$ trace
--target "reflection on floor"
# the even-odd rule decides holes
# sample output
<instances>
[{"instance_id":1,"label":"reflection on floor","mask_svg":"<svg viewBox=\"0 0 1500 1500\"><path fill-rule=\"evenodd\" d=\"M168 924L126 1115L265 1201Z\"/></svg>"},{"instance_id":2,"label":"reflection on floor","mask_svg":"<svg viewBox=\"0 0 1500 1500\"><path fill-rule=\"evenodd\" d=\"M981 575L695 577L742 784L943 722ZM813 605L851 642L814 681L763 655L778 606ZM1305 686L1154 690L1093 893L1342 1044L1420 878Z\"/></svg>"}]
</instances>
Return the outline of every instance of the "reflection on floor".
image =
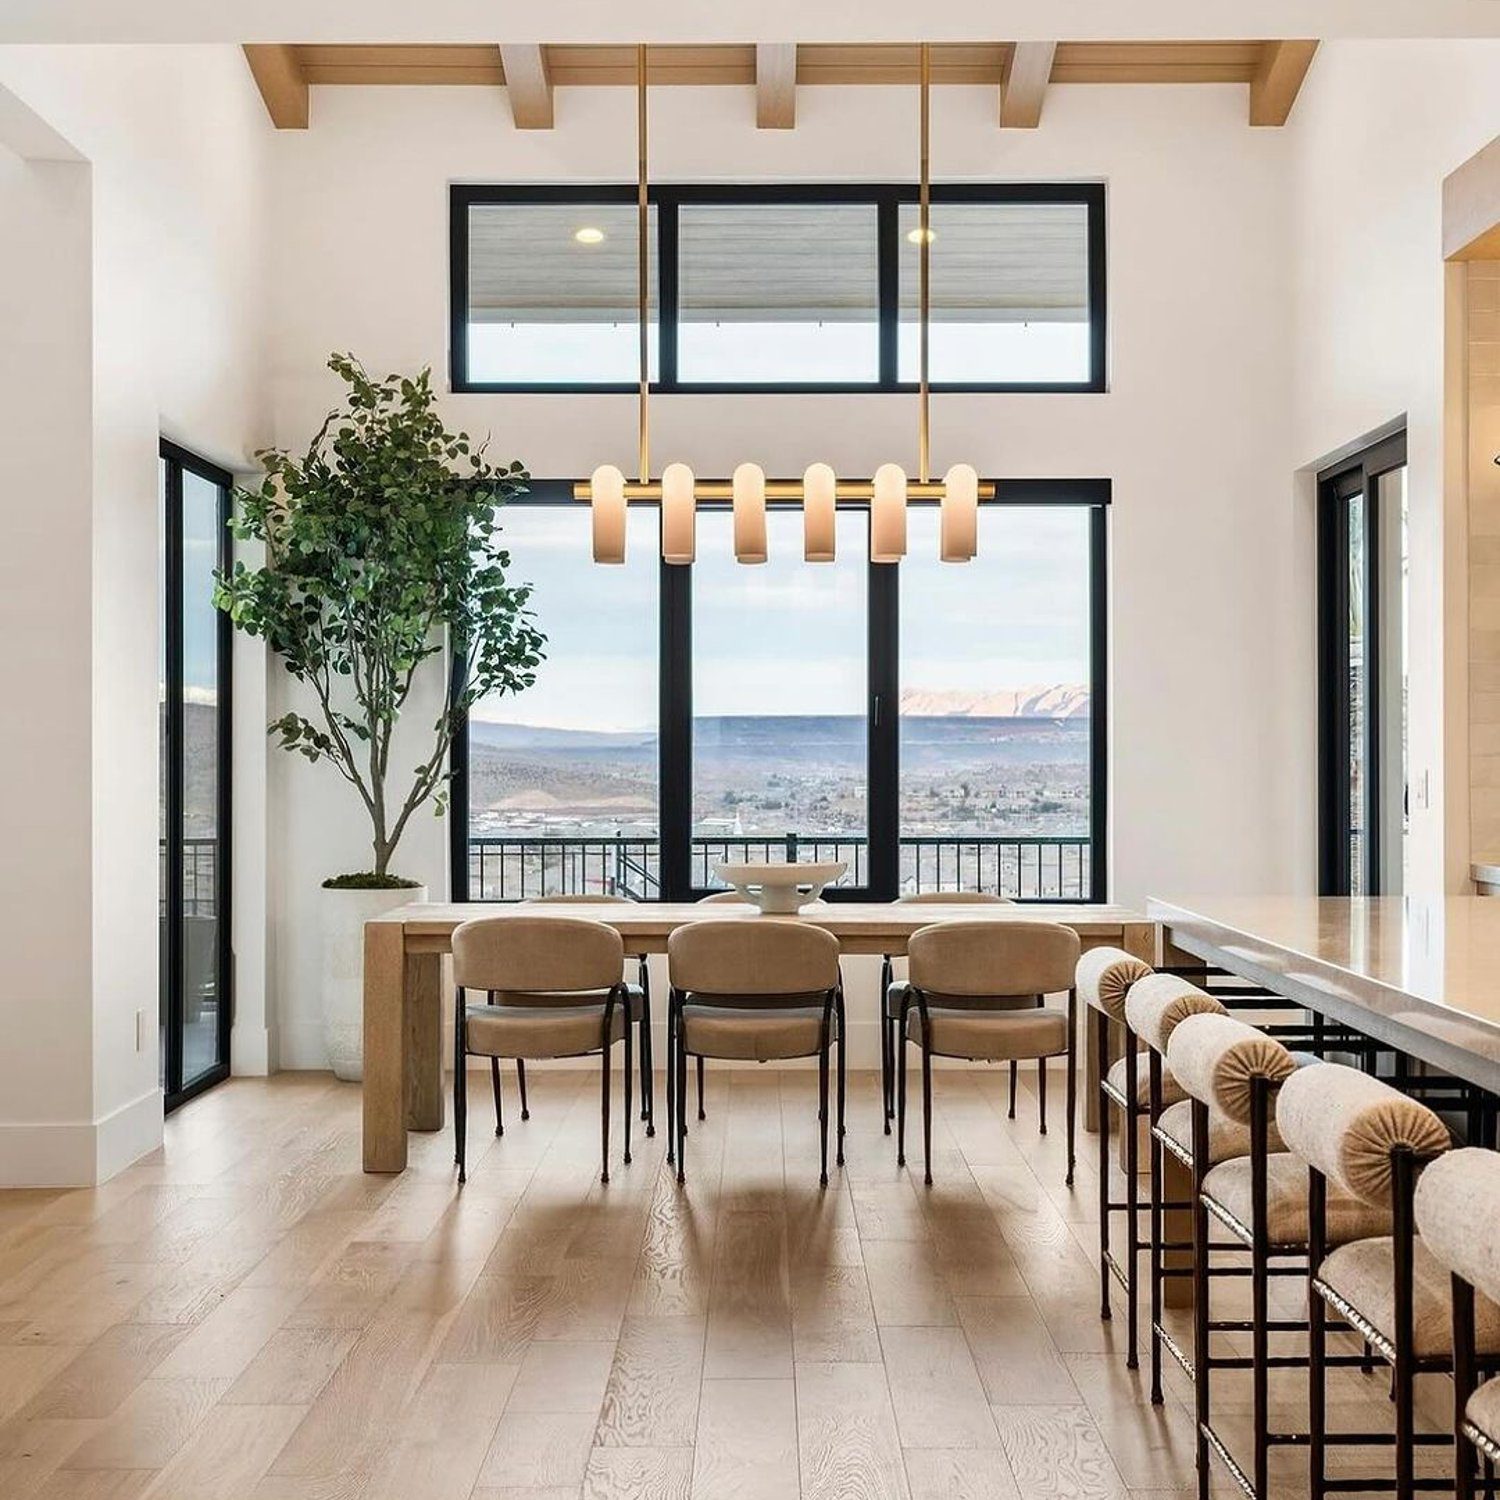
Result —
<instances>
[{"instance_id":1,"label":"reflection on floor","mask_svg":"<svg viewBox=\"0 0 1500 1500\"><path fill-rule=\"evenodd\" d=\"M963 1072L938 1079L934 1188L896 1169L871 1075L851 1077L849 1163L825 1193L817 1189L813 1073L710 1070L707 1122L693 1127L685 1192L665 1175L661 1134L603 1189L597 1181L597 1076L534 1069L531 1121L490 1135L480 1074L467 1188L454 1187L451 1134L412 1137L412 1168L400 1179L359 1172L359 1089L312 1073L224 1084L169 1119L165 1149L98 1191L0 1193L0 1493L8 1500L561 1500L565 1497L818 1497L822 1500L1162 1496L1192 1491L1191 1389L1173 1370L1166 1407L1155 1411L1113 1347L1124 1321L1098 1322L1092 1137L1086 1136L1076 1189L1062 1188L1062 1131L1039 1140L1029 1099L1007 1123L999 1075ZM1365 1428L1390 1422L1382 1375L1338 1374L1332 1420ZM1277 1498L1301 1491L1302 1455L1277 1455ZM1302 1379L1277 1374L1278 1419L1297 1420ZM1224 1375L1218 1412L1248 1408L1248 1380ZM1428 1421L1441 1428L1450 1386L1429 1377ZM1378 1471L1386 1455L1334 1459Z\"/></svg>"}]
</instances>

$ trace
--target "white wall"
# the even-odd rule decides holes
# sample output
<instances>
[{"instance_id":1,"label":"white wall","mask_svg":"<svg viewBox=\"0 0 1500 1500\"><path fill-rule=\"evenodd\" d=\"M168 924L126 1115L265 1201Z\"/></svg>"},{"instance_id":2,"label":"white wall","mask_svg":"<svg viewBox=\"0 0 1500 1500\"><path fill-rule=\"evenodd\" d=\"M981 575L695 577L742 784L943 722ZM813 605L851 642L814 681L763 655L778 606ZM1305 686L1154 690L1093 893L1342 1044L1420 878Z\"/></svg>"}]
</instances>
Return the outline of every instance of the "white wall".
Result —
<instances>
[{"instance_id":1,"label":"white wall","mask_svg":"<svg viewBox=\"0 0 1500 1500\"><path fill-rule=\"evenodd\" d=\"M1313 64L1288 129L1293 143L1292 258L1295 278L1294 461L1314 468L1327 456L1404 413L1408 430L1410 536L1410 764L1414 784L1428 777L1430 806L1414 794L1411 813L1411 889L1463 891L1468 888L1465 551L1462 497L1444 478L1444 271L1441 244L1441 179L1500 132L1500 42L1402 42L1325 43ZM1310 510L1310 480L1303 505Z\"/></svg>"},{"instance_id":2,"label":"white wall","mask_svg":"<svg viewBox=\"0 0 1500 1500\"><path fill-rule=\"evenodd\" d=\"M0 1163L7 1181L30 1169L50 1181L90 1181L116 1169L161 1139L161 1103L157 1086L158 550L157 443L163 433L220 462L242 469L265 431L262 368L265 114L237 48L0 48L0 84L76 147L88 193L91 301L47 302L48 281L22 264L10 293L85 318L87 345L72 352L70 370L85 381L91 399L66 425L53 458L60 474L81 463L92 480L79 509L38 507L36 489L6 487L6 508L44 518L31 586L56 583L57 601L38 616L57 628L83 620L89 635L54 666L55 692L90 691L90 725L72 739L59 727L47 775L58 783L56 800L29 804L24 780L1 782L9 816L34 816L39 805L63 819L86 807L90 819L88 868L57 876L43 912L6 907L6 931L57 955L68 1005L88 1008L85 1084L76 1094L77 1059L56 1057L41 1025L7 1035L6 1057L21 1073L58 1090L47 1119L60 1146L56 1160ZM28 1123L26 1100L0 1083L0 1127ZM18 691L5 700L50 727L53 707L43 696ZM30 370L10 355L20 346L7 320L3 366L25 384ZM244 777L253 804L260 733ZM136 1047L136 1011L145 1011L144 1045ZM7 631L6 654L29 642ZM65 591L77 588L82 608L68 607ZM246 839L254 892L254 839ZM252 1014L262 1002L243 995ZM72 721L60 706L56 725Z\"/></svg>"},{"instance_id":3,"label":"white wall","mask_svg":"<svg viewBox=\"0 0 1500 1500\"><path fill-rule=\"evenodd\" d=\"M991 89L943 89L934 100L934 154L938 177L1108 180L1111 364L1108 395L939 396L934 402L934 469L963 457L1001 475L1109 476L1114 482L1111 539L1112 894L1131 903L1157 892L1306 888L1313 868L1309 740L1312 649L1272 603L1266 582L1287 576L1296 561L1288 386L1289 280L1284 249L1290 146L1285 132L1248 129L1243 88L1051 90L1041 131L999 132ZM632 98L627 90L562 91L554 132L514 132L503 97L489 90L314 90L312 131L277 136L273 391L277 441L302 442L335 393L320 366L329 349L350 349L375 368L447 367L447 185L452 180L629 180L633 171ZM664 180L912 179L915 173L915 91L907 89L801 89L796 132L757 132L750 90L676 88L652 96L653 175ZM909 397L690 397L653 402L654 454L718 474L752 453L771 472L798 472L815 457L860 473L886 457L914 464L915 408ZM358 810L334 779L287 757L272 757L278 865L287 884L275 909L283 1063L317 1065L315 904L319 879L361 855ZM449 396L448 415L545 476L574 476L634 453L633 397ZM424 818L398 863L439 892L446 887L446 829Z\"/></svg>"}]
</instances>

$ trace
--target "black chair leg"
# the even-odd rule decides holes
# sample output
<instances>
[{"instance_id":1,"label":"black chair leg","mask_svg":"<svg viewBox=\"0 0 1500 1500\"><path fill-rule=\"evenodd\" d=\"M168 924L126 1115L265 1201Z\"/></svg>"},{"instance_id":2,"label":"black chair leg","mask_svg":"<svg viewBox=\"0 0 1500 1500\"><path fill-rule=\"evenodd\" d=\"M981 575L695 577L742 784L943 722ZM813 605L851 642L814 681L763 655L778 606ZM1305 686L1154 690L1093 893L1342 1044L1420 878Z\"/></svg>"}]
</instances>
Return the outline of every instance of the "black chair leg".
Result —
<instances>
[{"instance_id":1,"label":"black chair leg","mask_svg":"<svg viewBox=\"0 0 1500 1500\"><path fill-rule=\"evenodd\" d=\"M891 1022L885 1012L886 1001L882 995L880 1021L883 1123L884 1134L891 1135L891 1123L894 1113L893 1043Z\"/></svg>"},{"instance_id":2,"label":"black chair leg","mask_svg":"<svg viewBox=\"0 0 1500 1500\"><path fill-rule=\"evenodd\" d=\"M601 1125L602 1157L601 1182L606 1185L609 1181L610 1103L611 1047L606 1044L602 1050L601 1079Z\"/></svg>"},{"instance_id":3,"label":"black chair leg","mask_svg":"<svg viewBox=\"0 0 1500 1500\"><path fill-rule=\"evenodd\" d=\"M687 1086L687 1059L684 1031L679 1021L675 1078L676 1082L677 1178L679 1185L685 1181L685 1144L687 1132L685 1119Z\"/></svg>"},{"instance_id":4,"label":"black chair leg","mask_svg":"<svg viewBox=\"0 0 1500 1500\"><path fill-rule=\"evenodd\" d=\"M697 1117L700 1122L706 1119L704 1108L704 1089L705 1059L700 1056L696 1059L697 1091Z\"/></svg>"},{"instance_id":5,"label":"black chair leg","mask_svg":"<svg viewBox=\"0 0 1500 1500\"><path fill-rule=\"evenodd\" d=\"M666 1162L670 1166L675 1163L676 1148L675 1109L676 1023L675 1009L669 997L666 1038L667 1049L664 1079L666 1088L667 1132Z\"/></svg>"},{"instance_id":6,"label":"black chair leg","mask_svg":"<svg viewBox=\"0 0 1500 1500\"><path fill-rule=\"evenodd\" d=\"M461 1031L455 1049L454 1084L454 1110L455 1152L459 1184L466 1182L466 1131L467 1119L466 1056Z\"/></svg>"},{"instance_id":7,"label":"black chair leg","mask_svg":"<svg viewBox=\"0 0 1500 1500\"><path fill-rule=\"evenodd\" d=\"M633 1097L634 1075L633 1036L627 1010L623 1032L624 1061L623 1076L624 1107L623 1116L623 1164L628 1165L632 1163L631 1142L631 1130L634 1104Z\"/></svg>"},{"instance_id":8,"label":"black chair leg","mask_svg":"<svg viewBox=\"0 0 1500 1500\"><path fill-rule=\"evenodd\" d=\"M897 1044L898 1050L893 1056L897 1097L897 1143L898 1149L897 1164L904 1167L906 1163L905 1146L905 1135L907 1104L907 1043L903 1029L898 1033Z\"/></svg>"},{"instance_id":9,"label":"black chair leg","mask_svg":"<svg viewBox=\"0 0 1500 1500\"><path fill-rule=\"evenodd\" d=\"M1070 1034L1069 1048L1066 1057L1066 1116L1067 1162L1065 1181L1066 1186L1073 1186L1076 1155L1076 1102L1077 1084L1074 1040Z\"/></svg>"},{"instance_id":10,"label":"black chair leg","mask_svg":"<svg viewBox=\"0 0 1500 1500\"><path fill-rule=\"evenodd\" d=\"M924 1183L931 1186L933 1180L931 1167L932 1103L932 1082L931 1055L928 1039L924 1034L922 1046L923 1093L924 1163Z\"/></svg>"},{"instance_id":11,"label":"black chair leg","mask_svg":"<svg viewBox=\"0 0 1500 1500\"><path fill-rule=\"evenodd\" d=\"M490 1061L491 1067L492 1087L495 1111L495 1135L500 1136L504 1135L502 1104L502 1085L499 1059L492 1057Z\"/></svg>"},{"instance_id":12,"label":"black chair leg","mask_svg":"<svg viewBox=\"0 0 1500 1500\"><path fill-rule=\"evenodd\" d=\"M820 1147L820 1186L826 1187L828 1180L828 1128L829 1106L829 1067L828 1040L825 1034L824 1043L819 1053L819 1109Z\"/></svg>"},{"instance_id":13,"label":"black chair leg","mask_svg":"<svg viewBox=\"0 0 1500 1500\"><path fill-rule=\"evenodd\" d=\"M654 1137L654 1068L652 1026L650 1006L648 997L644 1002L639 1037L641 1093L641 1119L645 1124L647 1137Z\"/></svg>"},{"instance_id":14,"label":"black chair leg","mask_svg":"<svg viewBox=\"0 0 1500 1500\"><path fill-rule=\"evenodd\" d=\"M837 1107L836 1130L836 1164L842 1168L845 1162L844 1151L846 1090L846 1019L841 997L838 1009Z\"/></svg>"},{"instance_id":15,"label":"black chair leg","mask_svg":"<svg viewBox=\"0 0 1500 1500\"><path fill-rule=\"evenodd\" d=\"M1043 1136L1047 1135L1046 1108L1047 1073L1046 1058L1038 1059L1038 1110L1039 1134Z\"/></svg>"},{"instance_id":16,"label":"black chair leg","mask_svg":"<svg viewBox=\"0 0 1500 1500\"><path fill-rule=\"evenodd\" d=\"M1017 1090L1018 1084L1018 1064L1017 1060L1011 1060L1009 1067L1009 1105L1007 1118L1013 1121L1016 1117Z\"/></svg>"},{"instance_id":17,"label":"black chair leg","mask_svg":"<svg viewBox=\"0 0 1500 1500\"><path fill-rule=\"evenodd\" d=\"M527 1090L525 1060L517 1058L516 1064L517 1079L521 1105L521 1121L529 1121L530 1116Z\"/></svg>"}]
</instances>

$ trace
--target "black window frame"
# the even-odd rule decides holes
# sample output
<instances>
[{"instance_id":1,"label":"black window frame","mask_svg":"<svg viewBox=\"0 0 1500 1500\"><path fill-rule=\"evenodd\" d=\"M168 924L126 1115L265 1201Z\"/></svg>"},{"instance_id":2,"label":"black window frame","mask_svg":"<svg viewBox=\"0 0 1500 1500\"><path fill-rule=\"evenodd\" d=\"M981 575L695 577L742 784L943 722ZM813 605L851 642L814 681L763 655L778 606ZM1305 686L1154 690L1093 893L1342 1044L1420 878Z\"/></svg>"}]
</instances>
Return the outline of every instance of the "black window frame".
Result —
<instances>
[{"instance_id":1,"label":"black window frame","mask_svg":"<svg viewBox=\"0 0 1500 1500\"><path fill-rule=\"evenodd\" d=\"M663 394L877 394L914 392L917 385L896 378L901 316L899 210L919 200L916 184L834 184L652 185L647 196L656 210L657 307L659 334L657 377L650 390ZM681 382L677 375L678 280L677 225L679 207L686 204L872 204L877 210L879 377L871 382ZM451 184L449 192L450 389L456 393L624 394L638 390L637 382L493 382L468 379L469 209L484 204L634 204L639 189L633 184ZM1107 276L1105 190L1103 183L992 183L933 184L932 203L1073 203L1086 207L1091 372L1086 380L1069 382L931 382L933 392L1091 394L1107 391Z\"/></svg>"},{"instance_id":2,"label":"black window frame","mask_svg":"<svg viewBox=\"0 0 1500 1500\"><path fill-rule=\"evenodd\" d=\"M826 889L823 898L835 901L891 901L900 893L900 564L867 563L867 881L863 886ZM658 601L660 628L658 734L659 901L692 902L711 892L692 882L692 568L661 562ZM1082 904L1098 904L1108 900L1108 517L1112 487L1109 479L995 479L995 496L981 505L1024 507L1063 505L1087 507L1089 514L1090 619L1090 889ZM450 750L450 890L453 901L469 901L469 835L468 725L466 719L458 726ZM577 506L573 480L531 479L529 493L510 502L511 506ZM1073 897L1026 898L1027 904L1080 904ZM699 502L702 510L728 511L729 502ZM453 652L455 671L461 668L462 652ZM579 567L595 566L582 551ZM937 502L913 499L913 506Z\"/></svg>"},{"instance_id":3,"label":"black window frame","mask_svg":"<svg viewBox=\"0 0 1500 1500\"><path fill-rule=\"evenodd\" d=\"M1380 812L1384 773L1381 739L1381 612L1379 480L1407 463L1407 434L1404 428L1317 473L1319 864L1319 892L1327 896L1348 896L1351 891L1351 816L1349 650L1349 549L1348 502L1357 495L1363 496L1365 701L1363 831L1365 893L1377 893L1381 882Z\"/></svg>"},{"instance_id":4,"label":"black window frame","mask_svg":"<svg viewBox=\"0 0 1500 1500\"><path fill-rule=\"evenodd\" d=\"M229 615L219 610L215 622L217 713L219 729L216 739L216 858L214 895L216 918L217 1063L185 1084L182 1079L184 847L184 784L183 545L182 476L187 471L219 489L219 567L227 571L233 564L232 510L234 481L232 474L166 438L159 440L159 456L165 467L165 575L162 581L166 668L165 800L166 804L166 916L160 946L159 998L165 1001L169 1021L165 1028L164 1105L166 1114L229 1077L233 1010L232 883L232 794L233 628Z\"/></svg>"}]
</instances>

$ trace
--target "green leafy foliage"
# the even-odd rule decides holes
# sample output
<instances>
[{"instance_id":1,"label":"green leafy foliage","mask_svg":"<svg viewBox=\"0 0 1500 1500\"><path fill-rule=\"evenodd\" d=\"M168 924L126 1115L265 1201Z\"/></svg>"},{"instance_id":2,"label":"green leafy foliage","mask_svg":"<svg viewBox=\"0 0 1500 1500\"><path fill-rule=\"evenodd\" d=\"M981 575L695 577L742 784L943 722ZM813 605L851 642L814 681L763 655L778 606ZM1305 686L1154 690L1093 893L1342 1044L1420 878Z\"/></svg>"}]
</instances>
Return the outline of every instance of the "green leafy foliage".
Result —
<instances>
[{"instance_id":1,"label":"green leafy foliage","mask_svg":"<svg viewBox=\"0 0 1500 1500\"><path fill-rule=\"evenodd\" d=\"M386 877L389 861L414 811L431 800L440 812L447 802L447 751L466 710L482 698L520 691L532 683L546 642L526 607L531 588L507 582L510 556L501 546L498 511L530 478L519 462L496 466L466 433L449 433L436 410L430 371L372 379L352 356L335 354L327 362L348 388L303 455L272 449L257 454L266 474L258 488L237 490L234 535L265 544L264 565L216 574L215 602L245 633L264 639L294 678L314 691L320 711L313 717L290 712L268 726L283 747L313 762L329 761L356 790L371 821L375 877ZM423 759L406 773L391 764L392 737L420 667L443 652L446 640L460 662Z\"/></svg>"}]
</instances>

